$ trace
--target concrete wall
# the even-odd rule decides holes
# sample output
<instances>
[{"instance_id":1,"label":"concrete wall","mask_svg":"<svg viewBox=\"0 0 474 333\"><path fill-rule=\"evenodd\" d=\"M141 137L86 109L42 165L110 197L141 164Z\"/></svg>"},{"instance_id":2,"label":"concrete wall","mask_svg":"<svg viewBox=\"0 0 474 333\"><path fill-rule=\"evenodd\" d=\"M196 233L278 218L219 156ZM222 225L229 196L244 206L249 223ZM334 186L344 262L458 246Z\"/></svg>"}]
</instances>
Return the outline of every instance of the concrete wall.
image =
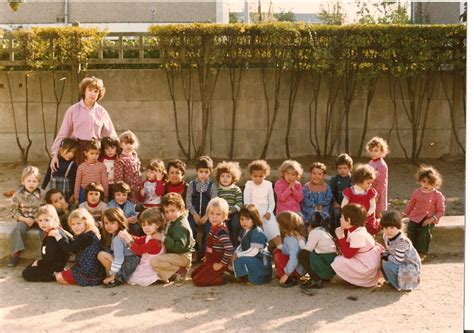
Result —
<instances>
[{"instance_id":1,"label":"concrete wall","mask_svg":"<svg viewBox=\"0 0 474 333\"><path fill-rule=\"evenodd\" d=\"M89 72L103 79L107 89L105 97L101 102L109 112L118 132L128 129L135 131L141 141L140 154L143 158L160 157L165 159L183 156L178 147L173 115L173 105L169 94L165 72L159 70L94 70ZM266 129L266 106L260 70L249 70L244 77L238 106L235 151L234 158L251 159L259 157L262 150ZM53 137L55 106L51 73L36 73L29 80L29 116L31 136L34 142L30 154L30 161L47 159L44 145L38 75L41 75L44 90L43 96L47 133L47 146L50 147ZM462 154L453 137L448 102L438 81L429 113L421 157L436 158L446 154L457 155ZM210 137L207 141L206 152L215 157L227 158L229 150L232 107L228 72L221 71L212 104ZM366 139L377 134L389 140L392 157L403 157L403 152L398 142L393 123L393 106L388 93L388 78L381 78L369 114L369 127ZM309 102L312 98L310 77L303 77L296 101L290 135L290 147L293 157L316 154L309 141ZM11 105L5 71L0 73L0 141L0 161L18 161L21 156L16 144ZM284 142L288 113L288 99L289 81L286 75L282 81L279 110L267 158L285 158ZM21 143L25 144L25 85L24 72L9 72ZM353 103L350 118L350 154L357 153L362 132L365 101L365 94L359 94ZM187 146L187 109L181 86L181 81L177 79L176 94L181 141ZM193 123L195 142L198 143L201 135L201 106L197 81L194 76L192 92L194 119ZM455 88L458 93L454 104L456 125L463 144L465 135L465 124L460 91L461 83L456 77ZM397 102L399 110L400 139L411 152L411 131L400 98ZM318 126L319 139L322 143L327 94L326 82L323 81L318 105L319 109ZM59 124L67 107L78 97L71 94L71 88L67 82L64 99L60 106ZM338 141L332 154L344 152L343 139ZM445 74L445 81L450 92L454 80L449 74ZM269 90L273 87L272 76L269 72L267 85ZM336 104L336 110L342 110L342 102L340 97ZM337 138L335 128L338 124L335 120L331 137Z\"/></svg>"},{"instance_id":2,"label":"concrete wall","mask_svg":"<svg viewBox=\"0 0 474 333\"><path fill-rule=\"evenodd\" d=\"M457 24L461 22L459 18L463 10L462 2L424 2L419 5L421 5L422 15L425 17L422 23L439 24Z\"/></svg>"}]
</instances>

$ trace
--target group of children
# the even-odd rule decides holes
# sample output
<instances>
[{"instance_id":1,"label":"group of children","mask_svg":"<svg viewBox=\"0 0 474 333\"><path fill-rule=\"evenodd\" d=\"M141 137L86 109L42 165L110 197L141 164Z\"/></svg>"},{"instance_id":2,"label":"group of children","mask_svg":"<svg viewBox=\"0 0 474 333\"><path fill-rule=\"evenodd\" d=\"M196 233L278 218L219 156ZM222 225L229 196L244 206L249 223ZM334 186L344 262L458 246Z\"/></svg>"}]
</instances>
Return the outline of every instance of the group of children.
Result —
<instances>
[{"instance_id":1,"label":"group of children","mask_svg":"<svg viewBox=\"0 0 474 333\"><path fill-rule=\"evenodd\" d=\"M388 169L384 159L388 152L388 145L382 138L374 137L365 146L371 158L370 163L354 165L349 154L340 154L336 160L337 174L326 184L326 166L318 161L309 167L310 180L303 186L299 181L303 173L302 165L294 160L283 161L279 169L281 178L273 184L266 179L271 168L265 160L252 161L248 166L249 178L243 190L237 185L242 174L238 163L223 161L214 168L212 158L203 155L196 161L196 178L187 184L184 180L187 165L179 159L166 163L155 158L145 168L146 180L142 179L141 164L136 152L138 141L132 131L125 131L116 141L108 137L100 141L92 140L83 146L85 161L78 165L75 161L78 145L75 140L65 139L60 147L58 168L48 170L41 189L39 170L31 166L24 169L21 179L22 185L12 198L13 216L17 222L12 238L12 254L9 266L16 266L24 247L27 230L37 224L43 236L40 260L36 260L22 272L27 281L56 281L64 284L117 286L122 283L145 286L171 280L177 285L184 284L194 261L197 265L190 274L195 286L212 286L234 281L261 284L271 281L274 263L276 275L282 288L300 284L303 290L320 287L336 275L350 284L365 287L378 286L384 280L398 290L411 290L419 284L422 261L428 253L432 229L444 214L444 198L440 191L441 176L433 167L421 165L416 175L419 185L402 214L387 210ZM375 236L382 228L385 248L376 241ZM409 217L407 236L402 230L402 217ZM68 260L75 259L72 267L65 269Z\"/></svg>"}]
</instances>

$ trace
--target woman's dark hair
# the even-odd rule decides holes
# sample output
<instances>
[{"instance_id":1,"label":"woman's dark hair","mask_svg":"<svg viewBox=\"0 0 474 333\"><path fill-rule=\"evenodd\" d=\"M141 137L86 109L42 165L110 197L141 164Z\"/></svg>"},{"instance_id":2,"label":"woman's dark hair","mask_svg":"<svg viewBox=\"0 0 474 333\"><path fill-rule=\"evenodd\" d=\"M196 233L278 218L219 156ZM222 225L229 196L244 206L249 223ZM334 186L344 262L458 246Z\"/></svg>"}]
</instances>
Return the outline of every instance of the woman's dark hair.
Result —
<instances>
[{"instance_id":1,"label":"woman's dark hair","mask_svg":"<svg viewBox=\"0 0 474 333\"><path fill-rule=\"evenodd\" d=\"M310 226L313 228L321 227L330 233L331 232L331 228L330 224L331 220L330 216L327 216L325 219L319 211L315 211L309 221Z\"/></svg>"},{"instance_id":2,"label":"woman's dark hair","mask_svg":"<svg viewBox=\"0 0 474 333\"><path fill-rule=\"evenodd\" d=\"M244 217L251 219L254 223L253 224L253 228L256 228L257 226L262 228L263 227L263 223L259 213L255 205L251 204L247 204L242 207L239 212L239 218Z\"/></svg>"}]
</instances>

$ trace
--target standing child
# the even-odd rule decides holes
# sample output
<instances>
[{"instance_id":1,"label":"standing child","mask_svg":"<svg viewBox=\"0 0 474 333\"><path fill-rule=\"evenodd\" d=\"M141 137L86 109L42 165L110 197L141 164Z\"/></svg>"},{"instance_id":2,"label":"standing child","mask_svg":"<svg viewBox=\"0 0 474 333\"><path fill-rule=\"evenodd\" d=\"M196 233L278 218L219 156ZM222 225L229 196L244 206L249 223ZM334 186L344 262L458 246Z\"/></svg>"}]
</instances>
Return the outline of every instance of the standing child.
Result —
<instances>
[{"instance_id":1,"label":"standing child","mask_svg":"<svg viewBox=\"0 0 474 333\"><path fill-rule=\"evenodd\" d=\"M248 205L244 205L239 212L239 217L242 229L240 244L235 251L233 258L233 268L236 277L243 281L247 281L257 285L271 282L272 272L271 255L267 248L268 240L262 229L262 222L257 207L252 204Z\"/></svg>"},{"instance_id":2,"label":"standing child","mask_svg":"<svg viewBox=\"0 0 474 333\"><path fill-rule=\"evenodd\" d=\"M351 172L353 165L353 160L349 155L344 153L339 155L336 160L335 165L336 163L337 174L332 177L329 184L331 191L333 195L332 206L332 215L331 234L335 235L334 234L334 229L340 226L341 206L344 197L343 192L346 188L350 188L352 185L352 181Z\"/></svg>"},{"instance_id":3,"label":"standing child","mask_svg":"<svg viewBox=\"0 0 474 333\"><path fill-rule=\"evenodd\" d=\"M89 213L93 216L96 222L98 227L101 228L101 220L103 212L107 209L107 203L103 202L104 198L104 192L103 188L100 184L94 183L90 183L85 187L84 191L85 193L86 201L80 204L78 208L83 208L87 209Z\"/></svg>"},{"instance_id":4,"label":"standing child","mask_svg":"<svg viewBox=\"0 0 474 333\"><path fill-rule=\"evenodd\" d=\"M303 199L303 189L299 180L303 172L301 164L293 160L285 160L279 168L281 179L275 183L275 193L277 198L276 209L276 213L277 215L284 211L290 211L301 214L301 209L300 204Z\"/></svg>"},{"instance_id":5,"label":"standing child","mask_svg":"<svg viewBox=\"0 0 474 333\"><path fill-rule=\"evenodd\" d=\"M53 171L48 164L48 169L42 185L42 189L46 189L47 186L52 189L57 189L61 190L67 201L72 203L76 175L77 165L74 160L76 154L78 150L79 146L78 142L73 139L67 138L62 141L59 151L58 166L56 171Z\"/></svg>"},{"instance_id":6,"label":"standing child","mask_svg":"<svg viewBox=\"0 0 474 333\"><path fill-rule=\"evenodd\" d=\"M401 216L408 216L410 221L408 224L407 233L408 237L411 241L420 255L422 261L425 260L428 253L430 242L432 238L431 231L445 213L445 198L442 193L438 190L442 183L442 178L439 172L431 166L425 165L421 165L415 175L420 187L414 191L410 200L407 206Z\"/></svg>"},{"instance_id":7,"label":"standing child","mask_svg":"<svg viewBox=\"0 0 474 333\"><path fill-rule=\"evenodd\" d=\"M104 137L101 141L101 154L98 160L105 165L107 171L107 175L109 187L114 183L114 177L115 163L120 151L119 141L110 137ZM110 199L112 198L107 198Z\"/></svg>"},{"instance_id":8,"label":"standing child","mask_svg":"<svg viewBox=\"0 0 474 333\"><path fill-rule=\"evenodd\" d=\"M108 208L117 208L121 209L127 220L128 229L132 235L137 236L142 236L143 232L137 219L138 214L135 209L135 205L128 200L129 194L131 190L129 185L122 181L119 181L112 186L113 199L108 204Z\"/></svg>"},{"instance_id":9,"label":"standing child","mask_svg":"<svg viewBox=\"0 0 474 333\"><path fill-rule=\"evenodd\" d=\"M367 216L366 227L368 232L373 235L377 234L380 229L379 223L377 221L375 216L376 204L376 198L377 194L376 190L372 188L372 184L376 176L375 171L372 167L366 164L359 164L355 166L352 178L354 185L349 188L346 188L343 192L344 197L341 208L350 203L360 204L367 210Z\"/></svg>"},{"instance_id":10,"label":"standing child","mask_svg":"<svg viewBox=\"0 0 474 333\"><path fill-rule=\"evenodd\" d=\"M39 208L38 211L36 220L40 228L44 234L41 250L41 259L35 261L25 269L22 273L23 278L27 281L34 282L49 282L55 280L55 272L61 272L66 264L68 258L68 254L62 251L56 239L48 233L53 229L56 229L63 234L63 237L66 237L64 232L60 227L60 221L55 208L51 205L46 205Z\"/></svg>"},{"instance_id":11,"label":"standing child","mask_svg":"<svg viewBox=\"0 0 474 333\"><path fill-rule=\"evenodd\" d=\"M168 181L165 185L165 193L177 193L181 195L184 201L186 200L186 196L188 184L184 181L184 177L186 172L186 164L182 161L178 159L175 159L168 162L166 170L168 177Z\"/></svg>"},{"instance_id":12,"label":"standing child","mask_svg":"<svg viewBox=\"0 0 474 333\"><path fill-rule=\"evenodd\" d=\"M258 210L259 214L263 221L263 230L272 248L278 247L281 248L282 244L279 230L277 222L273 212L275 208L275 201L274 194L271 182L264 178L270 174L270 167L266 161L262 160L258 160L251 162L248 166L248 168L251 180L246 182L244 192L244 204L254 204Z\"/></svg>"},{"instance_id":13,"label":"standing child","mask_svg":"<svg viewBox=\"0 0 474 333\"><path fill-rule=\"evenodd\" d=\"M311 180L304 185L303 190L303 201L301 205L304 219L307 224L312 218L312 216L316 211L321 213L324 218L328 217L330 205L333 195L330 187L325 183L324 178L326 171L326 167L324 163L316 162L311 165L309 169Z\"/></svg>"},{"instance_id":14,"label":"standing child","mask_svg":"<svg viewBox=\"0 0 474 333\"><path fill-rule=\"evenodd\" d=\"M368 164L373 167L376 173L376 177L373 183L373 187L377 192L376 205L376 209L375 214L376 218L380 218L382 212L387 210L388 200L388 167L384 159L389 153L388 143L381 137L372 137L366 145L366 149L371 158Z\"/></svg>"},{"instance_id":15,"label":"standing child","mask_svg":"<svg viewBox=\"0 0 474 333\"><path fill-rule=\"evenodd\" d=\"M45 192L39 187L40 177L39 168L32 166L28 166L22 170L21 181L22 185L15 193L12 198L12 216L17 222L10 237L11 239L11 252L12 254L9 262L6 266L11 267L15 267L18 263L20 259L21 253L25 248L24 244L26 240L28 230L37 226L34 219L40 206L44 204Z\"/></svg>"},{"instance_id":16,"label":"standing child","mask_svg":"<svg viewBox=\"0 0 474 333\"><path fill-rule=\"evenodd\" d=\"M176 273L176 277L174 281L175 285L179 286L185 283L188 270L191 268L192 253L194 246L194 240L192 236L192 232L187 219L185 205L181 196L176 193L169 193L162 197L161 208L164 212L166 223L164 236L159 235L157 239L161 240L167 252L151 259L150 264L163 281L168 281L169 278Z\"/></svg>"},{"instance_id":17,"label":"standing child","mask_svg":"<svg viewBox=\"0 0 474 333\"><path fill-rule=\"evenodd\" d=\"M189 211L190 215L188 217L189 224L193 232L193 236L196 241L196 259L199 260L205 255L206 243L207 235L210 229L210 225L206 211L209 201L217 196L217 188L215 183L210 178L213 167L213 162L211 158L207 156L201 156L196 163L196 168L197 178L189 183L186 195L186 207Z\"/></svg>"},{"instance_id":18,"label":"standing child","mask_svg":"<svg viewBox=\"0 0 474 333\"><path fill-rule=\"evenodd\" d=\"M331 265L337 255L337 251L335 242L330 233L331 226L330 217L324 218L320 212L316 212L313 216L309 223L310 229L307 242L300 241L300 246L301 250L298 257L299 261L306 271L310 276L310 280L300 286L302 289L323 288L323 280L329 280L336 274L332 268Z\"/></svg>"},{"instance_id":19,"label":"standing child","mask_svg":"<svg viewBox=\"0 0 474 333\"><path fill-rule=\"evenodd\" d=\"M46 203L54 206L55 208L61 224L61 226L66 232L72 233L68 224L68 217L72 209L72 205L70 205L66 202L63 194L60 190L56 189L51 189L45 194L45 199Z\"/></svg>"},{"instance_id":20,"label":"standing child","mask_svg":"<svg viewBox=\"0 0 474 333\"><path fill-rule=\"evenodd\" d=\"M144 198L143 205L146 208L155 207L159 207L161 199L165 192L165 184L167 175L166 173L165 166L163 160L155 159L150 161L146 168L146 179L140 192L141 197Z\"/></svg>"},{"instance_id":21,"label":"standing child","mask_svg":"<svg viewBox=\"0 0 474 333\"><path fill-rule=\"evenodd\" d=\"M145 235L141 237L134 237L124 230L120 233L120 237L126 240L130 247L133 253L141 257L140 261L132 275L127 282L132 285L148 286L160 279L157 273L150 265L151 259L163 253L164 248L161 241L157 239L161 237L164 225L164 219L160 209L155 207L146 209L140 214L140 222Z\"/></svg>"},{"instance_id":22,"label":"standing child","mask_svg":"<svg viewBox=\"0 0 474 333\"><path fill-rule=\"evenodd\" d=\"M287 288L298 284L298 280L300 276L304 275L304 270L302 265L298 261L298 255L300 251L299 240L305 240L301 233L301 229L303 228L303 222L299 214L289 211L285 211L277 215L277 219L283 240L283 247L281 249L275 249L273 252L274 261L275 261L276 274L279 279L280 286Z\"/></svg>"},{"instance_id":23,"label":"standing child","mask_svg":"<svg viewBox=\"0 0 474 333\"><path fill-rule=\"evenodd\" d=\"M349 204L343 207L341 219L341 226L335 230L339 247L342 254L336 257L331 265L336 274L344 280L354 285L364 287L374 287L377 283L380 276L381 254L383 250L382 246L375 241L373 237L369 234L364 226L367 216L366 210L362 205L356 204Z\"/></svg>"},{"instance_id":24,"label":"standing child","mask_svg":"<svg viewBox=\"0 0 474 333\"><path fill-rule=\"evenodd\" d=\"M383 237L386 249L382 256L382 272L385 279L397 290L412 290L419 286L421 270L421 261L417 252L412 243L402 231L402 224L400 214L395 211L389 211L383 215L380 222L383 232Z\"/></svg>"},{"instance_id":25,"label":"standing child","mask_svg":"<svg viewBox=\"0 0 474 333\"><path fill-rule=\"evenodd\" d=\"M132 131L128 130L119 135L120 147L122 151L115 164L114 178L114 182L123 181L129 185L132 190L131 201L135 204L140 201L140 191L142 186L141 169L141 163L137 155L136 150L138 149L139 143L135 134Z\"/></svg>"},{"instance_id":26,"label":"standing child","mask_svg":"<svg viewBox=\"0 0 474 333\"><path fill-rule=\"evenodd\" d=\"M102 219L105 231L112 236L111 247L111 253L104 251L99 252L97 258L104 268L108 275L103 281L105 287L110 288L117 286L127 281L131 276L139 263L140 259L129 249L126 241L118 236L119 231L127 229L127 222L122 210L115 208L107 208L104 213Z\"/></svg>"},{"instance_id":27,"label":"standing child","mask_svg":"<svg viewBox=\"0 0 474 333\"><path fill-rule=\"evenodd\" d=\"M75 203L77 204L86 201L85 191L85 187L91 183L101 184L106 199L108 196L108 188L107 171L105 165L97 160L100 153L100 142L97 140L93 140L86 143L84 149L85 161L78 166L76 177L74 191Z\"/></svg>"},{"instance_id":28,"label":"standing child","mask_svg":"<svg viewBox=\"0 0 474 333\"><path fill-rule=\"evenodd\" d=\"M217 191L219 197L227 201L229 208L229 216L226 222L232 243L234 247L238 247L238 237L241 231L238 213L243 204L243 198L241 188L235 184L240 180L241 172L239 164L235 162L227 162L225 161L218 164L216 168L216 175L219 185Z\"/></svg>"},{"instance_id":29,"label":"standing child","mask_svg":"<svg viewBox=\"0 0 474 333\"><path fill-rule=\"evenodd\" d=\"M97 259L97 256L100 250L100 233L96 226L94 219L90 213L84 208L79 208L71 213L68 219L68 223L74 234L74 238L68 241L58 230L52 230L50 233L58 242L60 246L65 253L71 253L76 255L75 265L65 271L59 272L55 275L57 283L84 286L95 286L101 283L104 276L104 272L102 267Z\"/></svg>"},{"instance_id":30,"label":"standing child","mask_svg":"<svg viewBox=\"0 0 474 333\"><path fill-rule=\"evenodd\" d=\"M229 209L228 203L222 198L214 198L209 202L206 213L209 217L211 228L208 235L205 261L192 272L192 280L195 286L217 286L224 284L223 275L231 260L234 250L225 221L227 220Z\"/></svg>"}]
</instances>

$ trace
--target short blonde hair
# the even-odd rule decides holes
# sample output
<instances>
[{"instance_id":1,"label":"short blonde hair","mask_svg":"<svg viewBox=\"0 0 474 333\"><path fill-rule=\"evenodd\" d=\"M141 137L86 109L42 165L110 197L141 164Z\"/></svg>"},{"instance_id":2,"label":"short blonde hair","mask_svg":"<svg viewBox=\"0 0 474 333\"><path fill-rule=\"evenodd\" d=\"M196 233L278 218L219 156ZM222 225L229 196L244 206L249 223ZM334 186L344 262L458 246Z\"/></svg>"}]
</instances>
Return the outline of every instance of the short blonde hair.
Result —
<instances>
[{"instance_id":1,"label":"short blonde hair","mask_svg":"<svg viewBox=\"0 0 474 333\"><path fill-rule=\"evenodd\" d=\"M132 145L134 149L138 149L139 145L139 142L137 136L130 130L128 130L120 134L118 138L120 143L124 142L132 144Z\"/></svg>"},{"instance_id":2,"label":"short blonde hair","mask_svg":"<svg viewBox=\"0 0 474 333\"><path fill-rule=\"evenodd\" d=\"M98 228L96 226L94 218L85 208L79 208L73 211L72 211L68 218L68 225L71 226L71 222L75 219L79 219L84 221L86 225L86 232L91 231L99 238L97 239L101 239L101 235Z\"/></svg>"},{"instance_id":3,"label":"short blonde hair","mask_svg":"<svg viewBox=\"0 0 474 333\"><path fill-rule=\"evenodd\" d=\"M323 171L323 174L326 174L327 168L325 164L321 162L315 162L311 164L309 168L309 172L311 173L315 168Z\"/></svg>"},{"instance_id":4,"label":"short blonde hair","mask_svg":"<svg viewBox=\"0 0 474 333\"><path fill-rule=\"evenodd\" d=\"M34 166L28 166L24 168L21 175L21 182L23 182L25 178L31 175L34 175L40 182L41 178L40 172L38 168Z\"/></svg>"},{"instance_id":5,"label":"short blonde hair","mask_svg":"<svg viewBox=\"0 0 474 333\"><path fill-rule=\"evenodd\" d=\"M295 171L297 175L297 179L299 179L303 173L303 169L300 163L294 160L285 160L281 165L279 169L281 177L284 177L285 173L289 171Z\"/></svg>"},{"instance_id":6,"label":"short blonde hair","mask_svg":"<svg viewBox=\"0 0 474 333\"><path fill-rule=\"evenodd\" d=\"M56 209L53 205L49 204L47 204L39 207L36 216L36 218L38 218L42 215L47 215L53 218L54 224L53 223L53 228L57 228L61 226L59 217L57 213Z\"/></svg>"},{"instance_id":7,"label":"short blonde hair","mask_svg":"<svg viewBox=\"0 0 474 333\"><path fill-rule=\"evenodd\" d=\"M376 147L380 147L383 153L382 157L383 156L384 157L390 153L387 141L380 137L376 136L376 137L371 138L367 143L365 147L367 152L368 152L374 148Z\"/></svg>"},{"instance_id":8,"label":"short blonde hair","mask_svg":"<svg viewBox=\"0 0 474 333\"><path fill-rule=\"evenodd\" d=\"M232 183L236 183L240 180L241 174L241 170L238 162L234 162L224 161L216 165L216 177L218 182L219 182L220 176L225 173L229 173L232 177Z\"/></svg>"},{"instance_id":9,"label":"short blonde hair","mask_svg":"<svg viewBox=\"0 0 474 333\"><path fill-rule=\"evenodd\" d=\"M206 215L207 214L209 213L211 209L217 209L222 212L225 216L228 216L229 210L229 206L226 200L225 200L222 198L216 197L209 201L206 211Z\"/></svg>"},{"instance_id":10,"label":"short blonde hair","mask_svg":"<svg viewBox=\"0 0 474 333\"><path fill-rule=\"evenodd\" d=\"M86 77L80 82L79 87L79 93L80 99L85 99L85 93L88 87L97 88L99 91L97 101L100 101L104 96L106 91L102 80L93 76L89 76L91 77Z\"/></svg>"}]
</instances>

